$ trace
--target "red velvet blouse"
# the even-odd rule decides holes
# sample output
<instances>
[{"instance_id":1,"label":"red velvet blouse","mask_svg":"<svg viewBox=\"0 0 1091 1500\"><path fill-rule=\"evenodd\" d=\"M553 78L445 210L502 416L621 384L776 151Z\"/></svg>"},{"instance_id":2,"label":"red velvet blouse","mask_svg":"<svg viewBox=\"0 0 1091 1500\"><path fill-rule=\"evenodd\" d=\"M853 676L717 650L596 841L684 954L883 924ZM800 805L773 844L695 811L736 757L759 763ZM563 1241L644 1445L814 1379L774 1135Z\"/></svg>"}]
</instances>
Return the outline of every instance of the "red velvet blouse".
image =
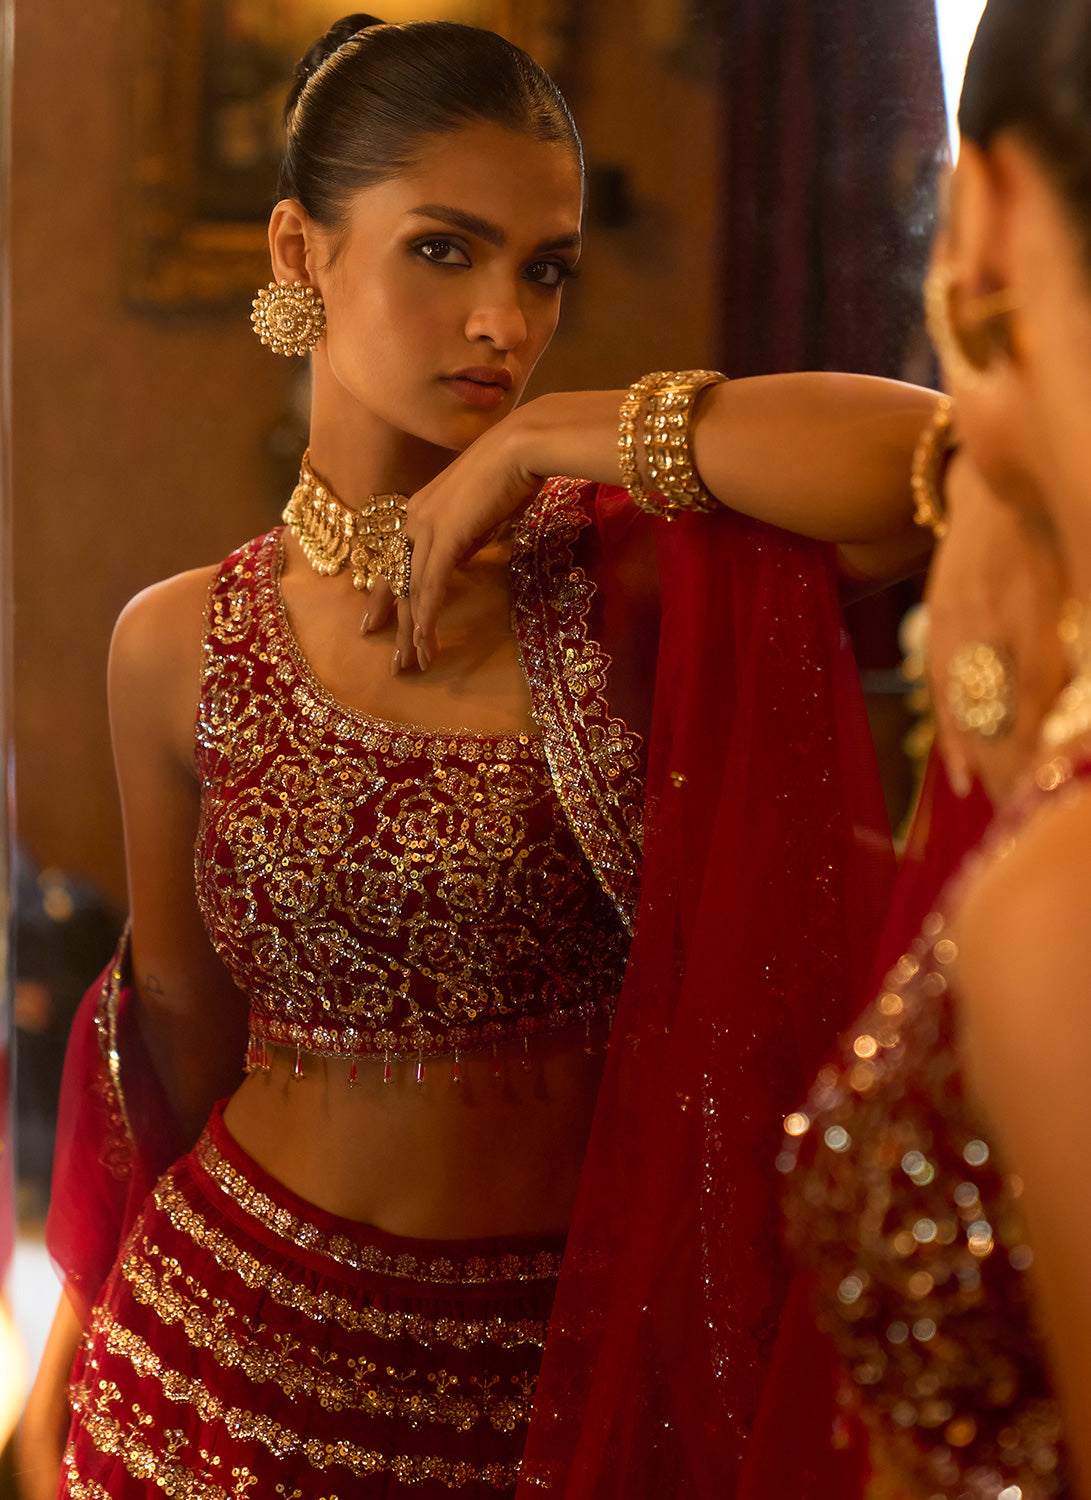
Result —
<instances>
[{"instance_id":1,"label":"red velvet blouse","mask_svg":"<svg viewBox=\"0 0 1091 1500\"><path fill-rule=\"evenodd\" d=\"M385 722L339 704L315 679L295 642L278 586L283 553L278 531L243 546L224 563L211 588L197 739L197 766L203 787L195 872L201 909L215 948L250 1003L253 1037L326 1055L412 1056L452 1052L560 1028L614 1008L629 942L622 920L585 859L556 794L540 735L490 735Z\"/></svg>"}]
</instances>

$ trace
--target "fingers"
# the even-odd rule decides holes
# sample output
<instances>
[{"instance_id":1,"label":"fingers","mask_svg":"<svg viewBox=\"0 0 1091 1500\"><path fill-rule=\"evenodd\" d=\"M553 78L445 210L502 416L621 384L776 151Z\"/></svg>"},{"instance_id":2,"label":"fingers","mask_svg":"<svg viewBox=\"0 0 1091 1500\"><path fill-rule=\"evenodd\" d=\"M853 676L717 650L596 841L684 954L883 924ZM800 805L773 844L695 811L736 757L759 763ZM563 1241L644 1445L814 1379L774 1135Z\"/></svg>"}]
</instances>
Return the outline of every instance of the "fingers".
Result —
<instances>
[{"instance_id":1,"label":"fingers","mask_svg":"<svg viewBox=\"0 0 1091 1500\"><path fill-rule=\"evenodd\" d=\"M423 670L439 655L438 619L450 582L458 562L453 548L438 541L432 533L427 533L415 542L413 568L410 588L412 612L415 623L414 642Z\"/></svg>"},{"instance_id":2,"label":"fingers","mask_svg":"<svg viewBox=\"0 0 1091 1500\"><path fill-rule=\"evenodd\" d=\"M391 664L391 674L396 676L417 663L413 644L414 626L411 605L409 599L398 599L397 605L395 648Z\"/></svg>"},{"instance_id":3,"label":"fingers","mask_svg":"<svg viewBox=\"0 0 1091 1500\"><path fill-rule=\"evenodd\" d=\"M384 629L393 617L396 604L395 598L387 581L377 577L367 595L367 601L359 632L364 635Z\"/></svg>"}]
</instances>

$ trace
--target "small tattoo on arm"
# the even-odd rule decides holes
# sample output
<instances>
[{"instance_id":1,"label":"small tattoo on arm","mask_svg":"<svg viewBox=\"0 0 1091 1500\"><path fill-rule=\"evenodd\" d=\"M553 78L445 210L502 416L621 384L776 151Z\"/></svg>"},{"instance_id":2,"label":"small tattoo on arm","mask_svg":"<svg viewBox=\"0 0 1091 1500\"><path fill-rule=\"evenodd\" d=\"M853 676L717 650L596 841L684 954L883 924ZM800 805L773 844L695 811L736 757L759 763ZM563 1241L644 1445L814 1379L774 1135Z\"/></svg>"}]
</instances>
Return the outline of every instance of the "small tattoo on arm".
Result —
<instances>
[{"instance_id":1,"label":"small tattoo on arm","mask_svg":"<svg viewBox=\"0 0 1091 1500\"><path fill-rule=\"evenodd\" d=\"M163 986L154 974L146 974L140 982L140 988L146 993L157 997L161 997L165 996L166 992Z\"/></svg>"}]
</instances>

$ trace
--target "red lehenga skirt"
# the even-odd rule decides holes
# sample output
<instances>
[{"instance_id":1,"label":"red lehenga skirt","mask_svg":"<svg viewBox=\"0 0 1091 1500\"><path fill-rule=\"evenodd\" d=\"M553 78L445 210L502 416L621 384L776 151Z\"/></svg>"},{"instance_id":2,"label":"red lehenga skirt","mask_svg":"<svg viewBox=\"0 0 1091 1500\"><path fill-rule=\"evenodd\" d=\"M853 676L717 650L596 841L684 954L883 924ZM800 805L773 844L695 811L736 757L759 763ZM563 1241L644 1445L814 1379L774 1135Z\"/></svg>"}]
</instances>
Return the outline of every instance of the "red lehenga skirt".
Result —
<instances>
[{"instance_id":1,"label":"red lehenga skirt","mask_svg":"<svg viewBox=\"0 0 1091 1500\"><path fill-rule=\"evenodd\" d=\"M378 1496L503 1496L515 1487L563 1245L561 1236L517 1236L469 1241L425 1241L398 1237L323 1212L287 1191L239 1149L216 1112L199 1144L163 1177L148 1200L93 1312L88 1336L74 1366L71 1390L74 1415L59 1494L78 1500L184 1497L188 1500L345 1500Z\"/></svg>"}]
</instances>

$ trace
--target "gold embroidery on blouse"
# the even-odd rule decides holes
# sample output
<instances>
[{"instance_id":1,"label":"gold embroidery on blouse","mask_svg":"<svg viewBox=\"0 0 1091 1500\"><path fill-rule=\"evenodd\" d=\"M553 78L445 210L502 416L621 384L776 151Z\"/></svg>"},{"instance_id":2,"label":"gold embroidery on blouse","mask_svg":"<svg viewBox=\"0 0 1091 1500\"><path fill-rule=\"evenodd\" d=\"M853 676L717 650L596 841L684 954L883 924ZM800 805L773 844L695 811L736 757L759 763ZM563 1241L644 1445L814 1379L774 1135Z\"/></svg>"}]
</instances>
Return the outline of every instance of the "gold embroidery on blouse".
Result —
<instances>
[{"instance_id":1,"label":"gold embroidery on blouse","mask_svg":"<svg viewBox=\"0 0 1091 1500\"><path fill-rule=\"evenodd\" d=\"M392 1472L403 1485L433 1480L455 1489L474 1482L499 1489L515 1486L520 1464L492 1461L479 1467L467 1461L425 1454L392 1454L368 1448L343 1436L334 1444L300 1433L264 1414L226 1405L195 1381L186 1382L192 1394L181 1398L193 1406L202 1421L220 1421L232 1440L258 1442L282 1459L298 1454L317 1472L339 1467L348 1468L356 1478ZM85 1382L72 1388L72 1403L84 1434L101 1454L119 1457L133 1477L152 1481L177 1500L232 1500L243 1492L246 1471L233 1473L238 1486L232 1492L193 1469L178 1456L157 1452L152 1443L157 1416L133 1401L127 1421L108 1410L117 1389L106 1385L96 1392ZM70 1448L65 1463L71 1469L73 1462ZM169 1443L174 1434L164 1432L161 1437Z\"/></svg>"},{"instance_id":2,"label":"gold embroidery on blouse","mask_svg":"<svg viewBox=\"0 0 1091 1500\"><path fill-rule=\"evenodd\" d=\"M560 1274L561 1253L539 1248L526 1254L508 1250L498 1255L461 1255L454 1253L444 1256L422 1257L406 1249L392 1257L375 1245L355 1243L347 1234L326 1234L314 1225L300 1219L254 1186L222 1156L206 1133L193 1150L197 1160L219 1188L245 1212L284 1239L306 1251L328 1257L339 1264L378 1275L420 1282L457 1286L553 1280Z\"/></svg>"},{"instance_id":3,"label":"gold embroidery on blouse","mask_svg":"<svg viewBox=\"0 0 1091 1500\"><path fill-rule=\"evenodd\" d=\"M554 792L542 741L528 734L484 734L388 723L337 703L314 678L291 633L279 587L282 550L277 532L245 546L215 579L209 611L196 754L203 789L195 857L199 899L214 945L251 1002L254 1035L264 1040L338 1056L443 1054L574 1025L611 1010L622 978L628 942L609 902L579 854L577 839Z\"/></svg>"},{"instance_id":4,"label":"gold embroidery on blouse","mask_svg":"<svg viewBox=\"0 0 1091 1500\"><path fill-rule=\"evenodd\" d=\"M398 1309L360 1306L359 1301L327 1289L317 1291L245 1250L192 1209L181 1192L169 1186L169 1180L157 1189L157 1204L175 1230L212 1255L223 1269L233 1272L251 1290L262 1290L275 1302L296 1311L313 1322L334 1322L349 1332L362 1332L386 1341L410 1340L429 1347L442 1343L460 1350L489 1346L508 1351L525 1346L543 1349L548 1325L546 1318L508 1318L496 1313L479 1319L448 1314L433 1316ZM164 1323L187 1317L206 1317L198 1308L203 1301L214 1308L208 1317L216 1318L220 1302L202 1287L187 1284L185 1292L173 1284L178 1267L145 1238L122 1260L122 1272L140 1303L153 1306ZM166 1266L160 1277L153 1262Z\"/></svg>"},{"instance_id":5,"label":"gold embroidery on blouse","mask_svg":"<svg viewBox=\"0 0 1091 1500\"><path fill-rule=\"evenodd\" d=\"M606 693L610 657L588 631L587 618L596 585L573 563L572 546L590 519L581 503L586 486L577 480L551 478L517 529L512 561L512 610L523 664L555 786L577 839L630 934L633 930L641 859L644 788L640 736L610 714Z\"/></svg>"}]
</instances>

